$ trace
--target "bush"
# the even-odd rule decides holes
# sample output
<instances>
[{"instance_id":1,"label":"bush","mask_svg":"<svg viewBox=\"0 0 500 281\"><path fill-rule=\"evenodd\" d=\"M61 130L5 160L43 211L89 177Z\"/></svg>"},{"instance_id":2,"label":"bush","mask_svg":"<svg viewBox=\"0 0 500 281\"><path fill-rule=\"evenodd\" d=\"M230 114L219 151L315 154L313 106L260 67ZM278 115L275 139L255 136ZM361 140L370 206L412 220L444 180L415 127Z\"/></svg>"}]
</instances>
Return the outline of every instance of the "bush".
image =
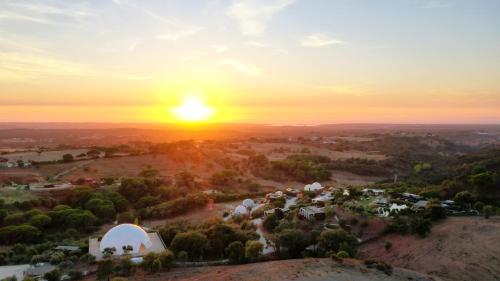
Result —
<instances>
[{"instance_id":1,"label":"bush","mask_svg":"<svg viewBox=\"0 0 500 281\"><path fill-rule=\"evenodd\" d=\"M346 258L350 258L349 252L348 254L346 251L340 250L342 251L337 252L336 257L339 258L343 259Z\"/></svg>"},{"instance_id":2,"label":"bush","mask_svg":"<svg viewBox=\"0 0 500 281\"><path fill-rule=\"evenodd\" d=\"M112 275L114 271L114 266L113 261L109 259L106 259L99 262L98 265L96 273L97 276L97 280L105 280L109 279Z\"/></svg>"},{"instance_id":3,"label":"bush","mask_svg":"<svg viewBox=\"0 0 500 281\"><path fill-rule=\"evenodd\" d=\"M296 258L301 256L301 252L304 250L307 245L307 242L302 232L298 230L294 229L284 229L279 235L279 241L280 245L287 249L288 255L292 258Z\"/></svg>"},{"instance_id":4,"label":"bush","mask_svg":"<svg viewBox=\"0 0 500 281\"><path fill-rule=\"evenodd\" d=\"M51 271L44 274L43 276L46 281L58 281L60 280L62 275L60 271L57 269L55 269Z\"/></svg>"},{"instance_id":5,"label":"bush","mask_svg":"<svg viewBox=\"0 0 500 281\"><path fill-rule=\"evenodd\" d=\"M421 237L425 237L429 232L430 234L432 224L430 220L424 218L419 216L412 218L410 224L411 229L412 233L420 235Z\"/></svg>"},{"instance_id":6,"label":"bush","mask_svg":"<svg viewBox=\"0 0 500 281\"><path fill-rule=\"evenodd\" d=\"M30 224L40 229L42 229L44 228L52 222L52 220L50 216L43 214L37 214L39 215L34 215L29 221Z\"/></svg>"},{"instance_id":7,"label":"bush","mask_svg":"<svg viewBox=\"0 0 500 281\"><path fill-rule=\"evenodd\" d=\"M0 228L0 243L3 244L28 243L35 243L40 241L42 234L36 227L26 224L21 225L13 225Z\"/></svg>"},{"instance_id":8,"label":"bush","mask_svg":"<svg viewBox=\"0 0 500 281\"><path fill-rule=\"evenodd\" d=\"M159 257L162 266L162 270L168 271L172 268L175 258L174 254L169 250L166 250L160 254Z\"/></svg>"},{"instance_id":9,"label":"bush","mask_svg":"<svg viewBox=\"0 0 500 281\"><path fill-rule=\"evenodd\" d=\"M209 241L205 235L199 232L193 231L187 231L189 232L180 233L175 236L170 245L170 249L176 253L183 251L187 253L189 258L192 260L199 258L207 251L209 245Z\"/></svg>"},{"instance_id":10,"label":"bush","mask_svg":"<svg viewBox=\"0 0 500 281\"><path fill-rule=\"evenodd\" d=\"M81 271L75 270L70 270L68 274L71 280L81 280L83 277L83 273Z\"/></svg>"},{"instance_id":11,"label":"bush","mask_svg":"<svg viewBox=\"0 0 500 281\"><path fill-rule=\"evenodd\" d=\"M392 245L393 244L389 241L385 241L384 246L385 250L388 251L391 249Z\"/></svg>"},{"instance_id":12,"label":"bush","mask_svg":"<svg viewBox=\"0 0 500 281\"><path fill-rule=\"evenodd\" d=\"M256 261L260 258L262 254L263 246L260 242L256 241L247 241L245 248L245 256L248 260L252 261Z\"/></svg>"},{"instance_id":13,"label":"bush","mask_svg":"<svg viewBox=\"0 0 500 281\"><path fill-rule=\"evenodd\" d=\"M350 257L354 257L356 251L357 245L357 238L354 236L341 229L337 229L335 230L326 230L321 233L318 242L319 250L324 254L331 252L335 253L341 250L346 251Z\"/></svg>"},{"instance_id":14,"label":"bush","mask_svg":"<svg viewBox=\"0 0 500 281\"><path fill-rule=\"evenodd\" d=\"M272 231L278 226L279 222L279 221L275 214L270 214L265 218L263 222L263 226L266 230L271 232Z\"/></svg>"},{"instance_id":15,"label":"bush","mask_svg":"<svg viewBox=\"0 0 500 281\"><path fill-rule=\"evenodd\" d=\"M225 252L231 263L236 264L242 263L244 261L245 255L245 248L242 242L238 241L234 241L225 248Z\"/></svg>"},{"instance_id":16,"label":"bush","mask_svg":"<svg viewBox=\"0 0 500 281\"><path fill-rule=\"evenodd\" d=\"M476 209L478 211L482 211L483 207L484 207L484 203L479 201L474 204L474 209Z\"/></svg>"},{"instance_id":17,"label":"bush","mask_svg":"<svg viewBox=\"0 0 500 281\"><path fill-rule=\"evenodd\" d=\"M490 205L487 205L483 207L482 212L485 219L487 219L491 216L495 214L495 212L494 207Z\"/></svg>"}]
</instances>

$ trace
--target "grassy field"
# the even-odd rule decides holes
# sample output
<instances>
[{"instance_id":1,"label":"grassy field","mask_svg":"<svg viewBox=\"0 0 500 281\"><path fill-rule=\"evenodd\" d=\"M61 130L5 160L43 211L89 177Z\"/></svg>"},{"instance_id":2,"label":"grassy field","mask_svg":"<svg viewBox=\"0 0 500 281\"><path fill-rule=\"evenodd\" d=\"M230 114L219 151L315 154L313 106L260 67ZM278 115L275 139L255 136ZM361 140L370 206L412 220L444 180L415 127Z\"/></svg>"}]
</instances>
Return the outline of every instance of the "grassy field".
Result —
<instances>
[{"instance_id":1,"label":"grassy field","mask_svg":"<svg viewBox=\"0 0 500 281\"><path fill-rule=\"evenodd\" d=\"M71 154L75 157L82 153L86 153L89 149L71 149L69 150L65 150L45 151L39 154L38 152L31 151L23 152L19 152L7 154L2 155L1 157L6 158L10 161L14 162L18 160L43 162L44 161L54 161L61 160L64 154Z\"/></svg>"},{"instance_id":2,"label":"grassy field","mask_svg":"<svg viewBox=\"0 0 500 281\"><path fill-rule=\"evenodd\" d=\"M251 149L257 152L265 155L271 160L278 160L283 159L290 155L297 154L301 154L302 149L309 149L313 155L321 155L326 156L334 160L341 159L357 158L361 158L377 160L382 160L387 159L385 155L375 153L359 151L335 151L328 149L324 147L317 147L309 145L298 144L294 143L251 143ZM281 147L289 151L281 153L275 151Z\"/></svg>"},{"instance_id":3,"label":"grassy field","mask_svg":"<svg viewBox=\"0 0 500 281\"><path fill-rule=\"evenodd\" d=\"M11 189L1 188L0 191L0 198L6 202L4 203L11 204L15 202L21 202L33 200L38 198L38 196L33 192L22 190L15 190Z\"/></svg>"}]
</instances>

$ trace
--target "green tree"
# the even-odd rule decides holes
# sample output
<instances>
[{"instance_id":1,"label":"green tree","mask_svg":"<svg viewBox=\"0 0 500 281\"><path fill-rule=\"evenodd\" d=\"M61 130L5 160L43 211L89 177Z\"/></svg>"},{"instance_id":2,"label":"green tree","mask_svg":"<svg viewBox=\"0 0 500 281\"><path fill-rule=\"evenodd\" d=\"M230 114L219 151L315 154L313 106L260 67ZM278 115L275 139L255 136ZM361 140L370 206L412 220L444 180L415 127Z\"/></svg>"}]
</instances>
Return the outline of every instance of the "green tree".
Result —
<instances>
[{"instance_id":1,"label":"green tree","mask_svg":"<svg viewBox=\"0 0 500 281\"><path fill-rule=\"evenodd\" d=\"M42 238L42 233L36 227L25 224L20 225L12 225L0 228L0 244L4 244L27 243L33 243L40 242L41 236Z\"/></svg>"},{"instance_id":2,"label":"green tree","mask_svg":"<svg viewBox=\"0 0 500 281\"><path fill-rule=\"evenodd\" d=\"M175 236L170 245L170 249L176 253L183 251L187 252L188 255L191 260L194 260L202 257L202 256L207 250L209 245L209 241L205 235L199 232L195 231L187 231L189 232L180 233Z\"/></svg>"},{"instance_id":3,"label":"green tree","mask_svg":"<svg viewBox=\"0 0 500 281\"><path fill-rule=\"evenodd\" d=\"M149 253L143 257L143 262L142 260L141 266L144 270L151 273L155 272L154 265L153 265L155 261L159 258L158 254L151 252Z\"/></svg>"},{"instance_id":4,"label":"green tree","mask_svg":"<svg viewBox=\"0 0 500 281\"><path fill-rule=\"evenodd\" d=\"M454 200L455 201L459 204L464 205L462 206L473 204L471 203L475 202L475 197L468 191L462 191L460 192L459 192L455 195Z\"/></svg>"},{"instance_id":5,"label":"green tree","mask_svg":"<svg viewBox=\"0 0 500 281\"><path fill-rule=\"evenodd\" d=\"M173 265L175 258L174 254L169 250L166 250L159 255L160 262L161 260L162 270L163 270L167 271L171 269Z\"/></svg>"},{"instance_id":6,"label":"green tree","mask_svg":"<svg viewBox=\"0 0 500 281\"><path fill-rule=\"evenodd\" d=\"M34 215L29 221L30 224L40 229L42 229L44 228L52 222L52 220L50 216L43 214L37 214L39 215Z\"/></svg>"},{"instance_id":7,"label":"green tree","mask_svg":"<svg viewBox=\"0 0 500 281\"><path fill-rule=\"evenodd\" d=\"M47 281L58 281L60 280L62 275L58 268L48 272L43 275L44 279Z\"/></svg>"},{"instance_id":8,"label":"green tree","mask_svg":"<svg viewBox=\"0 0 500 281\"><path fill-rule=\"evenodd\" d=\"M446 210L441 204L439 200L433 199L434 200L429 200L429 202L427 212L428 212L431 219L433 220L437 220L444 219L447 217Z\"/></svg>"},{"instance_id":9,"label":"green tree","mask_svg":"<svg viewBox=\"0 0 500 281\"><path fill-rule=\"evenodd\" d=\"M231 263L236 264L242 263L244 261L245 255L245 248L242 242L238 241L235 241L231 243L226 247L225 252Z\"/></svg>"},{"instance_id":10,"label":"green tree","mask_svg":"<svg viewBox=\"0 0 500 281\"><path fill-rule=\"evenodd\" d=\"M245 252L245 256L248 260L253 261L257 261L262 255L263 247L262 243L261 243L257 241L251 240L246 242Z\"/></svg>"},{"instance_id":11,"label":"green tree","mask_svg":"<svg viewBox=\"0 0 500 281\"><path fill-rule=\"evenodd\" d=\"M126 257L121 258L118 268L118 272L120 276L130 276L134 271L134 265L131 260L130 257L126 256Z\"/></svg>"},{"instance_id":12,"label":"green tree","mask_svg":"<svg viewBox=\"0 0 500 281\"><path fill-rule=\"evenodd\" d=\"M476 209L478 211L482 211L483 207L484 207L484 203L479 201L474 204L474 209Z\"/></svg>"},{"instance_id":13,"label":"green tree","mask_svg":"<svg viewBox=\"0 0 500 281\"><path fill-rule=\"evenodd\" d=\"M431 221L420 216L415 216L417 217L413 217L410 221L411 232L419 235L422 237L426 237L425 236L430 233L432 224Z\"/></svg>"},{"instance_id":14,"label":"green tree","mask_svg":"<svg viewBox=\"0 0 500 281\"><path fill-rule=\"evenodd\" d=\"M209 245L211 256L218 258L222 258L224 255L224 250L231 242L235 241L239 241L245 243L247 239L244 233L240 230L223 223L217 223L209 228L206 232L207 237L209 241Z\"/></svg>"},{"instance_id":15,"label":"green tree","mask_svg":"<svg viewBox=\"0 0 500 281\"><path fill-rule=\"evenodd\" d=\"M268 231L272 231L278 226L279 222L279 221L276 215L275 214L271 214L266 217L265 218L263 222L263 227Z\"/></svg>"},{"instance_id":16,"label":"green tree","mask_svg":"<svg viewBox=\"0 0 500 281\"><path fill-rule=\"evenodd\" d=\"M482 211L484 218L488 219L491 216L495 213L494 208L494 207L490 205L487 205L483 207Z\"/></svg>"},{"instance_id":17,"label":"green tree","mask_svg":"<svg viewBox=\"0 0 500 281\"><path fill-rule=\"evenodd\" d=\"M326 230L321 233L318 242L318 246L320 251L324 254L329 252L336 253L340 250L343 250L349 253L350 256L353 257L356 251L358 241L357 241L356 237L348 233L342 229L338 229L334 230Z\"/></svg>"},{"instance_id":18,"label":"green tree","mask_svg":"<svg viewBox=\"0 0 500 281\"><path fill-rule=\"evenodd\" d=\"M77 280L81 280L83 277L83 273L80 271L76 270L73 270L69 271L68 275L70 278L70 279L75 281Z\"/></svg>"},{"instance_id":19,"label":"green tree","mask_svg":"<svg viewBox=\"0 0 500 281\"><path fill-rule=\"evenodd\" d=\"M74 156L71 154L64 154L62 157L62 162L66 163L73 162L74 160Z\"/></svg>"},{"instance_id":20,"label":"green tree","mask_svg":"<svg viewBox=\"0 0 500 281\"><path fill-rule=\"evenodd\" d=\"M99 280L109 280L112 275L113 275L114 269L114 264L112 260L110 259L104 259L98 263L97 271L96 272L98 281Z\"/></svg>"},{"instance_id":21,"label":"green tree","mask_svg":"<svg viewBox=\"0 0 500 281\"><path fill-rule=\"evenodd\" d=\"M336 257L339 258L343 259L346 258L350 258L350 256L348 252L342 250L338 252L337 251Z\"/></svg>"},{"instance_id":22,"label":"green tree","mask_svg":"<svg viewBox=\"0 0 500 281\"><path fill-rule=\"evenodd\" d=\"M162 268L161 260L158 258L153 261L151 269L151 273L154 273L160 271Z\"/></svg>"},{"instance_id":23,"label":"green tree","mask_svg":"<svg viewBox=\"0 0 500 281\"><path fill-rule=\"evenodd\" d=\"M281 246L287 249L288 255L292 258L296 258L301 256L301 252L304 250L307 244L304 234L300 231L295 229L285 229L280 233L279 238Z\"/></svg>"}]
</instances>

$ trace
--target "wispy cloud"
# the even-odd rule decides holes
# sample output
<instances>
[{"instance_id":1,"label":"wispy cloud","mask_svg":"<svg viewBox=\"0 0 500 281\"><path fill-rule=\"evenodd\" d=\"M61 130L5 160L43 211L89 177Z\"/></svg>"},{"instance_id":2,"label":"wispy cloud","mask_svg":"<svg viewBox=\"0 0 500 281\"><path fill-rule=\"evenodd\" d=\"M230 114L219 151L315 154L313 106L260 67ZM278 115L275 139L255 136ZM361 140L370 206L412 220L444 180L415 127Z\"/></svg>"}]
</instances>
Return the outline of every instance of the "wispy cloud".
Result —
<instances>
[{"instance_id":1,"label":"wispy cloud","mask_svg":"<svg viewBox=\"0 0 500 281\"><path fill-rule=\"evenodd\" d=\"M35 3L21 2L8 1L0 3L0 20L20 21L43 24L56 24L62 21L79 21L90 16L96 15L95 13L83 7L72 4L66 5L51 5L43 3Z\"/></svg>"},{"instance_id":2,"label":"wispy cloud","mask_svg":"<svg viewBox=\"0 0 500 281\"><path fill-rule=\"evenodd\" d=\"M320 33L315 33L317 34L312 34L308 36L307 36L300 41L301 45L307 47L323 47L331 45L339 44L343 44L346 42L331 37L328 35Z\"/></svg>"},{"instance_id":3,"label":"wispy cloud","mask_svg":"<svg viewBox=\"0 0 500 281\"><path fill-rule=\"evenodd\" d=\"M273 15L290 5L295 1L293 0L237 0L228 8L227 14L238 21L243 34L248 35L256 35L260 34L266 30L269 21L272 19Z\"/></svg>"},{"instance_id":4,"label":"wispy cloud","mask_svg":"<svg viewBox=\"0 0 500 281\"><path fill-rule=\"evenodd\" d=\"M215 52L220 53L221 53L227 50L229 48L225 45L219 44L217 45L213 45L212 48Z\"/></svg>"},{"instance_id":5,"label":"wispy cloud","mask_svg":"<svg viewBox=\"0 0 500 281\"><path fill-rule=\"evenodd\" d=\"M261 47L261 48L266 46L265 44L257 41L248 41L247 44L253 46L257 47Z\"/></svg>"},{"instance_id":6,"label":"wispy cloud","mask_svg":"<svg viewBox=\"0 0 500 281\"><path fill-rule=\"evenodd\" d=\"M198 27L186 27L186 28L175 30L162 34L158 34L154 37L159 40L165 40L176 41L182 38L190 36L195 34L202 30L204 28Z\"/></svg>"},{"instance_id":7,"label":"wispy cloud","mask_svg":"<svg viewBox=\"0 0 500 281\"><path fill-rule=\"evenodd\" d=\"M255 77L261 75L261 71L257 66L245 63L239 60L235 59L229 59L222 61L221 64L229 66L236 70L237 70L247 75Z\"/></svg>"},{"instance_id":8,"label":"wispy cloud","mask_svg":"<svg viewBox=\"0 0 500 281\"><path fill-rule=\"evenodd\" d=\"M154 77L146 75L140 75L102 70L103 66L97 67L91 65L72 62L44 55L18 52L0 52L0 60L3 64L0 64L0 82L22 82L38 80L44 77L51 76L97 76L95 77L107 76L113 78L128 80L138 80L153 79Z\"/></svg>"}]
</instances>

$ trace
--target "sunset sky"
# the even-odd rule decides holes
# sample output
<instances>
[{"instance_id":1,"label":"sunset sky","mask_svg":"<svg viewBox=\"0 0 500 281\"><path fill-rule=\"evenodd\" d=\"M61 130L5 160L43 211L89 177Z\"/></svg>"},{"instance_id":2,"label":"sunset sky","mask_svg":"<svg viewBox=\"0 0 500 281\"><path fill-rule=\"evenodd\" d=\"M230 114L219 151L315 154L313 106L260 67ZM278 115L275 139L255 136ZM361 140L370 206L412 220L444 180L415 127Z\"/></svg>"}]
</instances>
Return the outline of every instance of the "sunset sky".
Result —
<instances>
[{"instance_id":1,"label":"sunset sky","mask_svg":"<svg viewBox=\"0 0 500 281\"><path fill-rule=\"evenodd\" d=\"M178 122L171 110L188 97L194 97L214 109L209 122L232 122L288 124L347 123L500 123L500 1L494 0L188 0L32 0L0 0L0 121L19 122Z\"/></svg>"}]
</instances>

